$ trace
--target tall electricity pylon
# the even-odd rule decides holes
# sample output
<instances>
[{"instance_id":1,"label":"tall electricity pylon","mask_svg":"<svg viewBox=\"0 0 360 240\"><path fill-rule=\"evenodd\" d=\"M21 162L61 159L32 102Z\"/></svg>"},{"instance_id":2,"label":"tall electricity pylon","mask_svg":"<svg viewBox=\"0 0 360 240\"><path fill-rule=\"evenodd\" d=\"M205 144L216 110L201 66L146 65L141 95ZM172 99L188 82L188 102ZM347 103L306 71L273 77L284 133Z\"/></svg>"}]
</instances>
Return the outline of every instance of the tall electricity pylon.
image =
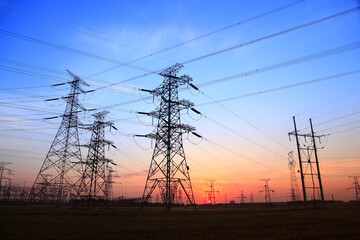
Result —
<instances>
[{"instance_id":1,"label":"tall electricity pylon","mask_svg":"<svg viewBox=\"0 0 360 240\"><path fill-rule=\"evenodd\" d=\"M207 196L206 204L215 205L216 203L216 193L219 194L219 191L215 191L214 184L215 180L205 180L205 184L208 183L209 183L209 188L211 188L207 191L204 192L208 195Z\"/></svg>"},{"instance_id":2,"label":"tall electricity pylon","mask_svg":"<svg viewBox=\"0 0 360 240\"><path fill-rule=\"evenodd\" d=\"M359 202L360 188L358 180L358 176L350 176L348 177L354 179L353 187L347 188L347 190L354 189L355 191L355 196L356 202Z\"/></svg>"},{"instance_id":3,"label":"tall electricity pylon","mask_svg":"<svg viewBox=\"0 0 360 240\"><path fill-rule=\"evenodd\" d=\"M148 92L154 96L161 98L160 106L155 110L149 113L139 112L139 114L144 114L158 119L158 121L155 132L145 135L135 135L138 137L147 137L155 139L156 141L152 158L150 165L142 198L142 207L145 205L156 187L158 187L164 204L167 211L169 211L172 204L173 204L177 189L181 188L190 204L195 207L195 200L190 179L189 168L183 147L182 134L191 132L198 137L201 135L194 133L195 129L194 127L181 123L180 116L181 110L190 109L196 113L201 114L197 110L193 108L194 104L187 100L179 100L178 95L178 90L181 85L188 85L198 90L191 82L193 79L186 75L178 77L177 74L182 67L181 63L175 65L166 69L158 74L164 77L163 83L154 90L142 90Z\"/></svg>"},{"instance_id":4,"label":"tall electricity pylon","mask_svg":"<svg viewBox=\"0 0 360 240\"><path fill-rule=\"evenodd\" d=\"M83 127L83 128L91 131L92 133L90 143L86 145L81 145L88 148L88 153L86 161L81 162L84 170L81 178L78 190L78 198L81 200L86 200L89 205L95 205L96 201L100 199L107 201L109 201L109 186L110 182L108 182L109 171L109 164L115 165L112 160L105 158L105 147L111 145L115 147L111 141L105 140L105 127L114 127L112 122L108 121L104 121L105 117L109 112L108 111L104 111L97 113L93 114L95 120L92 125Z\"/></svg>"},{"instance_id":5,"label":"tall electricity pylon","mask_svg":"<svg viewBox=\"0 0 360 240\"><path fill-rule=\"evenodd\" d=\"M12 170L5 167L7 165L12 163L4 162L0 162L0 200L1 200L3 196L2 197L3 187L3 179L6 179L10 181L10 178L4 176L4 171L8 172L8 174L11 174L12 172Z\"/></svg>"},{"instance_id":6,"label":"tall electricity pylon","mask_svg":"<svg viewBox=\"0 0 360 240\"><path fill-rule=\"evenodd\" d=\"M264 189L259 191L261 192L265 192L265 203L267 204L271 204L271 197L270 192L274 192L275 191L269 188L269 184L268 183L270 179L260 179L260 181L264 181L265 182L264 187Z\"/></svg>"},{"instance_id":7,"label":"tall electricity pylon","mask_svg":"<svg viewBox=\"0 0 360 240\"><path fill-rule=\"evenodd\" d=\"M240 190L240 198L239 196L240 200L240 204L245 204L245 198L246 198L248 197L244 195L244 191L242 190Z\"/></svg>"},{"instance_id":8,"label":"tall electricity pylon","mask_svg":"<svg viewBox=\"0 0 360 240\"><path fill-rule=\"evenodd\" d=\"M106 186L108 195L108 199L110 200L114 198L113 188L114 180L113 182L114 173L117 173L113 168L112 166L108 164L107 168L106 172L107 170L107 182ZM118 175L114 176L117 177L117 176Z\"/></svg>"},{"instance_id":9,"label":"tall electricity pylon","mask_svg":"<svg viewBox=\"0 0 360 240\"><path fill-rule=\"evenodd\" d=\"M78 98L80 93L87 93L82 89L81 85L89 86L83 81L79 77L67 70L73 80L67 83L71 86L70 93L66 96L62 98L67 104L63 115L61 124L49 150L32 187L29 197L29 201L38 201L45 198L61 203L69 201L72 196L76 196L76 189L75 182L78 180L82 173L81 164L77 163L82 161L81 156L78 128L79 124L78 116L78 112L87 110L80 104ZM53 196L44 196L47 194L54 191L55 188L57 193ZM60 98L55 98L53 99L48 99L48 101L58 100ZM57 118L57 117L46 118L48 119Z\"/></svg>"},{"instance_id":10,"label":"tall electricity pylon","mask_svg":"<svg viewBox=\"0 0 360 240\"><path fill-rule=\"evenodd\" d=\"M319 139L325 135L315 135L313 129L312 120L310 119L311 134L299 134L296 126L295 117L293 117L294 131L289 133L289 135L295 135L298 153L299 162L304 201L306 202L308 199L308 195L312 193L312 200L316 201L316 195L320 195L318 199L324 201L324 197L319 164L316 143L316 139ZM303 137L305 141L301 144L299 137ZM316 194L318 190L321 194ZM306 142L310 139L310 143ZM305 160L302 158L304 156Z\"/></svg>"},{"instance_id":11,"label":"tall electricity pylon","mask_svg":"<svg viewBox=\"0 0 360 240\"><path fill-rule=\"evenodd\" d=\"M296 162L294 159L293 155L293 151L292 151L288 153L288 158L289 162L288 166L290 170L290 178L291 184L290 195L291 202L300 201L300 193L298 184L295 170Z\"/></svg>"}]
</instances>

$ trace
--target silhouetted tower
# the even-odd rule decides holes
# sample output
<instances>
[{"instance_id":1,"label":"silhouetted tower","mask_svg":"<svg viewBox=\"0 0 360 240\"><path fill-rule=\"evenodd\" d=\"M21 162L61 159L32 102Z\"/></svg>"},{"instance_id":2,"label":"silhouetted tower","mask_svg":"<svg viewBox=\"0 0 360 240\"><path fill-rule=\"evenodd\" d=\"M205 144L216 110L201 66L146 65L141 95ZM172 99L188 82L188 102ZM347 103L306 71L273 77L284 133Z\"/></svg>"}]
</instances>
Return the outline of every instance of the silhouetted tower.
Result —
<instances>
[{"instance_id":1,"label":"silhouetted tower","mask_svg":"<svg viewBox=\"0 0 360 240\"><path fill-rule=\"evenodd\" d=\"M242 189L240 192L240 204L245 204L245 198L248 198L244 195L244 191Z\"/></svg>"},{"instance_id":2,"label":"silhouetted tower","mask_svg":"<svg viewBox=\"0 0 360 240\"><path fill-rule=\"evenodd\" d=\"M250 203L254 203L253 194L253 192L251 192L250 199Z\"/></svg>"},{"instance_id":3,"label":"silhouetted tower","mask_svg":"<svg viewBox=\"0 0 360 240\"><path fill-rule=\"evenodd\" d=\"M42 190L38 195L36 199L37 200L41 202L48 203L53 203L57 202L58 196L58 190L56 186L51 184L48 179L52 179L52 175L48 174L44 174L42 175L42 179L41 183L39 180L38 185L38 189L43 188L43 192Z\"/></svg>"},{"instance_id":4,"label":"silhouetted tower","mask_svg":"<svg viewBox=\"0 0 360 240\"><path fill-rule=\"evenodd\" d=\"M105 158L105 147L110 145L114 147L113 142L109 141L105 139L105 127L114 127L113 122L109 121L104 121L105 117L109 112L108 111L104 111L93 114L95 120L92 125L83 127L83 128L92 131L91 138L89 145L82 145L88 148L88 153L86 161L82 162L84 169L84 171L80 181L78 192L78 197L79 199L88 201L88 204L95 204L96 200L101 199L107 201L109 200L108 171L109 164L115 165L112 160Z\"/></svg>"},{"instance_id":5,"label":"silhouetted tower","mask_svg":"<svg viewBox=\"0 0 360 240\"><path fill-rule=\"evenodd\" d=\"M261 192L265 192L265 203L271 204L271 197L270 192L274 192L275 191L269 188L269 184L268 183L270 179L260 179L260 181L264 181L265 182L264 187L264 189L259 191Z\"/></svg>"},{"instance_id":6,"label":"silhouetted tower","mask_svg":"<svg viewBox=\"0 0 360 240\"><path fill-rule=\"evenodd\" d=\"M178 204L182 204L182 190L180 189L179 188L177 198L177 202Z\"/></svg>"},{"instance_id":7,"label":"silhouetted tower","mask_svg":"<svg viewBox=\"0 0 360 240\"><path fill-rule=\"evenodd\" d=\"M2 194L4 190L3 181L5 179L9 181L10 181L10 178L5 176L5 172L7 172L7 174L11 174L12 172L12 170L4 166L11 164L12 163L4 162L0 162L0 201L3 197L3 194Z\"/></svg>"},{"instance_id":8,"label":"silhouetted tower","mask_svg":"<svg viewBox=\"0 0 360 240\"><path fill-rule=\"evenodd\" d=\"M144 114L158 119L157 126L155 132L145 135L135 135L139 137L148 137L156 140L153 154L142 198L142 206L144 206L150 197L156 187L159 187L160 193L167 211L171 206L174 201L175 191L179 188L181 188L190 204L195 207L195 202L189 172L189 167L187 163L183 146L182 134L191 132L200 138L198 134L194 133L195 129L194 127L181 123L180 116L180 112L186 109L190 109L199 114L201 113L193 108L194 104L187 100L179 100L178 95L178 90L181 85L188 85L196 89L198 89L191 83L192 79L188 75L176 76L182 65L177 64L158 74L164 77L163 83L154 90L142 90L148 92L154 96L162 98L160 105L156 110L149 113L139 112L139 114Z\"/></svg>"},{"instance_id":9,"label":"silhouetted tower","mask_svg":"<svg viewBox=\"0 0 360 240\"><path fill-rule=\"evenodd\" d=\"M293 117L294 131L289 133L289 135L295 135L298 153L299 162L303 192L304 201L308 201L308 195L312 193L313 199L311 200L316 200L316 195L319 195L320 200L324 201L324 197L322 184L319 163L318 159L316 143L316 139L320 140L324 135L315 135L313 129L312 122L309 118L311 130L311 134L299 134L296 126L295 117ZM298 137L303 137L304 141L302 143ZM307 141L310 140L310 143Z\"/></svg>"},{"instance_id":10,"label":"silhouetted tower","mask_svg":"<svg viewBox=\"0 0 360 240\"><path fill-rule=\"evenodd\" d=\"M293 155L293 151L292 151L288 153L288 158L289 162L288 166L290 170L290 179L291 183L290 196L291 201L300 201L300 193L298 184L295 170L296 162L294 159Z\"/></svg>"},{"instance_id":11,"label":"silhouetted tower","mask_svg":"<svg viewBox=\"0 0 360 240\"><path fill-rule=\"evenodd\" d=\"M56 188L57 190L56 199L58 203L62 203L68 201L72 196L76 196L76 187L74 183L78 180L82 173L81 164L77 164L81 161L81 155L78 128L79 124L78 113L86 110L79 102L78 98L80 93L87 93L82 89L81 85L89 86L76 75L67 70L73 80L67 83L71 86L70 93L66 96L61 98L67 103L64 114L61 116L62 120L61 124L49 150L33 185L30 194L30 200L33 201L40 200L39 197L44 195L44 193L49 192L47 188ZM53 99L48 99L47 101L57 100L60 98L55 98ZM58 118L56 117L51 117L46 119ZM64 85L62 84L57 84L53 86ZM48 184L43 184L45 182Z\"/></svg>"},{"instance_id":12,"label":"silhouetted tower","mask_svg":"<svg viewBox=\"0 0 360 240\"><path fill-rule=\"evenodd\" d=\"M354 187L347 188L347 190L354 189L355 191L355 196L356 202L359 202L360 188L358 180L358 176L350 176L348 177L354 179L353 186Z\"/></svg>"},{"instance_id":13,"label":"silhouetted tower","mask_svg":"<svg viewBox=\"0 0 360 240\"><path fill-rule=\"evenodd\" d=\"M114 180L113 182L114 173L116 173L116 172L108 162L107 165L107 180L106 178L107 184L105 186L107 187L108 197L109 201L110 200L114 198L113 188Z\"/></svg>"},{"instance_id":14,"label":"silhouetted tower","mask_svg":"<svg viewBox=\"0 0 360 240\"><path fill-rule=\"evenodd\" d=\"M204 192L208 195L207 196L206 203L211 205L215 205L216 203L216 193L219 194L219 191L215 191L214 184L215 180L205 180L205 184L208 183L209 183L209 190Z\"/></svg>"}]
</instances>

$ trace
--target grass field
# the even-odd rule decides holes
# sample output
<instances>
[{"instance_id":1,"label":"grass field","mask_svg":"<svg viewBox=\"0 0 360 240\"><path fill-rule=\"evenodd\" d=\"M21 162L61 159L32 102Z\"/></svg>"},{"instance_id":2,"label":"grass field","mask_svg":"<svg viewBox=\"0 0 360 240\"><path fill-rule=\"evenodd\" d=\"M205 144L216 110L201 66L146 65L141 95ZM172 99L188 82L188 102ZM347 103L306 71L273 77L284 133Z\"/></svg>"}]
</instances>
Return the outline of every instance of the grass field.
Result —
<instances>
[{"instance_id":1,"label":"grass field","mask_svg":"<svg viewBox=\"0 0 360 240\"><path fill-rule=\"evenodd\" d=\"M107 209L82 209L29 206L0 206L0 239L8 240L15 239L137 239L180 239L184 240L195 239L302 239L360 239L360 206L355 204L344 204L328 204L317 209L306 208L302 206L296 206L250 207L226 207L200 208L195 212L191 209L175 208L169 213L160 208L144 208L143 212L136 208L128 208L114 207Z\"/></svg>"}]
</instances>

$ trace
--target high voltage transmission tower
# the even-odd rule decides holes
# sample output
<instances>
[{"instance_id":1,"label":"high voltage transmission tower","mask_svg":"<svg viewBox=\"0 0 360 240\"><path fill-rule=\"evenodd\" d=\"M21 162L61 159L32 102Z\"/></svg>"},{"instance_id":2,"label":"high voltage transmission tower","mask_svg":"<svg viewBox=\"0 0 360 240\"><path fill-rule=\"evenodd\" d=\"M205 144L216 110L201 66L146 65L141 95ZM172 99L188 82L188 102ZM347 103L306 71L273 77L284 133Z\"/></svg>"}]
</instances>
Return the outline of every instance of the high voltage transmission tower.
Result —
<instances>
[{"instance_id":1,"label":"high voltage transmission tower","mask_svg":"<svg viewBox=\"0 0 360 240\"><path fill-rule=\"evenodd\" d=\"M87 92L82 89L81 85L90 86L77 76L71 72L67 70L73 80L67 83L71 86L70 93L66 96L61 98L67 103L64 114L62 116L62 121L60 126L32 187L29 197L29 201L55 201L60 204L68 201L74 196L76 196L76 190L75 182L79 179L82 174L81 164L77 164L82 161L81 156L78 128L79 124L78 113L86 110L78 100L79 94ZM53 99L48 99L48 101L58 100L60 98L55 98ZM64 85L62 84L57 84L53 86ZM46 118L48 119L57 118L57 117Z\"/></svg>"},{"instance_id":2,"label":"high voltage transmission tower","mask_svg":"<svg viewBox=\"0 0 360 240\"><path fill-rule=\"evenodd\" d=\"M269 188L269 186L268 181L269 183L270 179L260 179L260 181L264 181L264 187L261 191L260 189L260 192L265 192L265 203L267 204L271 204L271 197L270 193L275 191Z\"/></svg>"},{"instance_id":3,"label":"high voltage transmission tower","mask_svg":"<svg viewBox=\"0 0 360 240\"><path fill-rule=\"evenodd\" d=\"M114 177L118 177L116 169L115 171L110 163L109 165L108 163L107 168L107 177L106 175L107 180L106 189L107 187L108 199L110 200L114 198L113 187L113 183L114 183L113 179ZM114 174L115 172L115 176Z\"/></svg>"},{"instance_id":4,"label":"high voltage transmission tower","mask_svg":"<svg viewBox=\"0 0 360 240\"><path fill-rule=\"evenodd\" d=\"M204 192L207 194L206 204L215 205L216 203L216 193L219 194L219 191L215 191L214 184L215 180L205 180L205 184L208 183L209 183L209 190Z\"/></svg>"},{"instance_id":5,"label":"high voltage transmission tower","mask_svg":"<svg viewBox=\"0 0 360 240\"><path fill-rule=\"evenodd\" d=\"M318 195L318 199L324 201L324 197L319 164L316 143L317 138L320 142L321 137L323 137L326 135L315 135L313 129L312 120L310 119L311 134L299 134L296 124L295 117L293 117L294 131L289 133L289 136L294 135L296 140L299 162L304 201L306 202L308 199L308 194L312 194L312 200L316 201L316 195ZM299 137L304 137L304 142L300 141ZM311 141L308 144L308 138Z\"/></svg>"},{"instance_id":6,"label":"high voltage transmission tower","mask_svg":"<svg viewBox=\"0 0 360 240\"><path fill-rule=\"evenodd\" d=\"M300 201L300 193L298 184L295 169L296 163L295 159L294 161L293 151L292 151L288 153L288 159L289 161L288 166L290 170L290 178L291 184L290 195L291 202Z\"/></svg>"},{"instance_id":7,"label":"high voltage transmission tower","mask_svg":"<svg viewBox=\"0 0 360 240\"><path fill-rule=\"evenodd\" d=\"M356 202L359 202L360 188L358 180L358 176L349 176L349 178L352 178L354 180L353 185L353 187L347 188L347 190L354 189L355 191L355 196Z\"/></svg>"},{"instance_id":8,"label":"high voltage transmission tower","mask_svg":"<svg viewBox=\"0 0 360 240\"><path fill-rule=\"evenodd\" d=\"M92 132L90 143L86 145L81 145L88 148L88 153L86 161L82 161L83 171L78 190L78 199L87 201L89 205L95 205L96 200L104 200L107 202L110 200L109 195L109 184L111 184L109 177L109 164L116 165L112 160L105 158L105 147L110 145L115 147L112 142L105 139L105 128L108 127L116 129L113 125L114 123L110 121L104 121L106 115L110 112L106 111L102 111L94 114L95 120L92 125L81 127Z\"/></svg>"},{"instance_id":9,"label":"high voltage transmission tower","mask_svg":"<svg viewBox=\"0 0 360 240\"><path fill-rule=\"evenodd\" d=\"M240 204L245 204L245 198L246 198L248 197L244 195L244 191L242 190L240 190L240 198L239 196L240 200Z\"/></svg>"},{"instance_id":10,"label":"high voltage transmission tower","mask_svg":"<svg viewBox=\"0 0 360 240\"><path fill-rule=\"evenodd\" d=\"M2 200L3 196L2 192L4 191L3 184L3 179L7 179L10 183L10 179L9 177L5 177L5 173L3 172L8 172L6 173L11 174L12 172L12 170L4 166L11 164L12 163L4 162L0 162L0 200Z\"/></svg>"},{"instance_id":11,"label":"high voltage transmission tower","mask_svg":"<svg viewBox=\"0 0 360 240\"><path fill-rule=\"evenodd\" d=\"M186 75L178 77L177 74L182 67L181 63L175 65L166 69L159 74L164 77L163 83L154 90L142 90L148 92L154 96L161 98L160 106L155 110L149 113L139 112L140 114L144 114L158 119L156 130L152 133L145 135L135 135L139 137L148 137L156 140L152 158L142 198L142 207L146 204L155 188L159 186L162 201L169 212L178 188L182 189L189 203L195 208L195 200L189 174L189 167L187 163L183 146L182 134L192 132L195 136L201 137L195 131L194 127L181 123L180 116L181 110L190 109L196 113L201 114L197 110L193 108L194 104L187 100L179 100L178 95L178 88L183 85L188 85L198 90L191 82L193 79Z\"/></svg>"}]
</instances>

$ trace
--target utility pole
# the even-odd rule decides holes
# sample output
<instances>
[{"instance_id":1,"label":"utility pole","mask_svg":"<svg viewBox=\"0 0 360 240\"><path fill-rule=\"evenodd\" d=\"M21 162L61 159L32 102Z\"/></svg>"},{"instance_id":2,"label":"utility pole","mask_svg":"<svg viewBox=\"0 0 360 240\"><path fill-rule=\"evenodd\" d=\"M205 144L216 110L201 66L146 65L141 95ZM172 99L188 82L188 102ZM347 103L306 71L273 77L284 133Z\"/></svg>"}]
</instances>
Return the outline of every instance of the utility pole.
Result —
<instances>
[{"instance_id":1,"label":"utility pole","mask_svg":"<svg viewBox=\"0 0 360 240\"><path fill-rule=\"evenodd\" d=\"M61 98L62 99L67 103L64 114L61 116L46 118L49 119L60 117L62 118L62 122L48 152L32 187L29 197L29 201L38 201L47 196L43 196L51 191L48 190L56 189L57 193L54 200L59 204L61 204L68 201L71 196L76 196L76 189L75 182L82 174L81 164L77 164L82 161L81 156L78 128L80 124L78 117L78 113L86 110L81 104L78 99L79 95L87 92L82 89L81 85L89 86L77 76L68 70L67 71L73 80L67 83L71 86L70 93L66 96ZM53 98L55 99L48 99L47 101L59 100L60 98ZM60 83L52 86L64 85L66 83Z\"/></svg>"},{"instance_id":2,"label":"utility pole","mask_svg":"<svg viewBox=\"0 0 360 240\"><path fill-rule=\"evenodd\" d=\"M260 181L264 181L265 185L264 183L264 187L261 191L260 189L260 192L265 192L265 203L267 204L271 204L271 197L270 192L274 192L274 190L270 189L269 186L268 181L269 183L270 179L260 179Z\"/></svg>"},{"instance_id":3,"label":"utility pole","mask_svg":"<svg viewBox=\"0 0 360 240\"><path fill-rule=\"evenodd\" d=\"M290 198L292 202L299 201L300 199L300 193L296 175L295 170L296 162L294 159L293 155L293 151L292 151L288 153L288 158L289 162L288 166L290 170L290 177L291 185L290 194Z\"/></svg>"},{"instance_id":4,"label":"utility pole","mask_svg":"<svg viewBox=\"0 0 360 240\"><path fill-rule=\"evenodd\" d=\"M106 111L102 111L94 114L95 120L92 125L83 127L83 128L91 131L92 133L90 143L87 145L82 145L90 150L88 150L87 160L82 162L84 166L84 171L80 181L78 192L78 198L81 200L86 200L89 205L95 205L97 200L102 199L108 202L109 200L108 173L109 164L116 165L111 159L105 158L105 147L110 145L114 147L113 142L109 141L105 139L105 128L108 127L116 129L113 125L113 122L105 121L105 116L110 112Z\"/></svg>"},{"instance_id":5,"label":"utility pole","mask_svg":"<svg viewBox=\"0 0 360 240\"><path fill-rule=\"evenodd\" d=\"M215 193L219 194L219 191L215 191L214 184L214 182L217 180L205 180L205 184L208 183L209 183L209 189L210 187L209 191L205 191L206 195L207 193L207 198L206 203L211 205L215 205L216 204L216 200Z\"/></svg>"},{"instance_id":6,"label":"utility pole","mask_svg":"<svg viewBox=\"0 0 360 240\"><path fill-rule=\"evenodd\" d=\"M304 202L308 201L308 193L312 194L313 198L312 200L316 200L317 191L319 191L319 197L321 201L324 201L324 197L319 164L316 143L317 138L320 142L321 137L323 137L326 135L315 135L311 119L309 119L310 123L311 130L311 134L300 134L296 126L295 115L293 118L294 127L294 131L288 133L290 138L290 135L294 135L296 140L299 162L301 177L303 196ZM304 141L302 143L298 137L303 137ZM309 138L310 140L310 144L306 143ZM312 159L313 154L315 156L315 160Z\"/></svg>"},{"instance_id":7,"label":"utility pole","mask_svg":"<svg viewBox=\"0 0 360 240\"><path fill-rule=\"evenodd\" d=\"M141 90L151 94L156 97L160 97L161 101L160 106L155 110L149 113L141 112L137 113L142 114L158 119L156 130L152 133L145 135L136 135L134 136L152 138L156 141L152 158L150 165L142 198L142 207L145 205L156 187L159 187L161 197L167 211L170 211L171 206L174 202L175 191L179 188L182 189L189 203L195 208L195 200L190 179L189 170L183 146L182 135L185 133L192 133L198 137L202 137L194 132L195 128L191 126L181 123L180 114L181 110L189 109L200 115L200 112L193 108L194 104L187 100L179 100L178 95L179 86L186 85L198 90L198 88L191 83L192 79L188 75L177 76L177 72L183 67L180 63L166 69L158 74L164 77L163 83L154 90Z\"/></svg>"},{"instance_id":8,"label":"utility pole","mask_svg":"<svg viewBox=\"0 0 360 240\"><path fill-rule=\"evenodd\" d=\"M316 137L320 138L320 136L315 136L313 128L312 120L311 118L309 119L310 123L311 131L313 146L313 150L315 154L316 165L317 171L317 175L319 184L319 188L321 196L321 200L324 201L324 197L322 183L321 177L319 164L317 150L315 138ZM315 200L315 197L314 198Z\"/></svg>"},{"instance_id":9,"label":"utility pole","mask_svg":"<svg viewBox=\"0 0 360 240\"><path fill-rule=\"evenodd\" d=\"M10 164L12 163L4 162L0 162L0 200L2 200L2 193L4 189L3 188L3 179L6 179L10 181L10 178L4 176L5 173L3 172L7 171L9 175L10 174L12 173L12 170L5 167L5 166Z\"/></svg>"},{"instance_id":10,"label":"utility pole","mask_svg":"<svg viewBox=\"0 0 360 240\"><path fill-rule=\"evenodd\" d=\"M352 178L354 180L353 185L353 187L347 188L347 190L354 189L355 191L355 196L356 202L359 202L360 188L358 180L358 176L349 176L349 178Z\"/></svg>"}]
</instances>

